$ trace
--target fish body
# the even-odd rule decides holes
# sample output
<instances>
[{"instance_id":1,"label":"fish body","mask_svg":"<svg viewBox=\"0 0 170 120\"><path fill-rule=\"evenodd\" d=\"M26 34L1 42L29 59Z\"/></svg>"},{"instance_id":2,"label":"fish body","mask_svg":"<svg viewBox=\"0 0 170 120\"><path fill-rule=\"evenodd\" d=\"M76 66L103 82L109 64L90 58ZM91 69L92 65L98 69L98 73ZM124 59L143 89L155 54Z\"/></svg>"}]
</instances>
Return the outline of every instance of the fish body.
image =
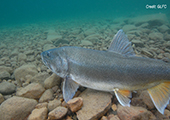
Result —
<instances>
[{"instance_id":1,"label":"fish body","mask_svg":"<svg viewBox=\"0 0 170 120\"><path fill-rule=\"evenodd\" d=\"M126 106L130 106L131 91L139 90L143 90L147 89L150 96L157 109L163 114L165 108L169 102L170 94L170 64L166 62L159 60L149 58L139 57L135 56L135 54L127 37L122 30L119 30L113 39L112 43L107 51L102 51L89 49L78 47L62 47L42 52L41 56L43 61L45 65L49 68L55 73L64 79L63 88L63 97L66 102L71 99L74 95L79 86L80 85L89 88L103 91L107 91L112 92L114 91L117 98L121 105Z\"/></svg>"}]
</instances>

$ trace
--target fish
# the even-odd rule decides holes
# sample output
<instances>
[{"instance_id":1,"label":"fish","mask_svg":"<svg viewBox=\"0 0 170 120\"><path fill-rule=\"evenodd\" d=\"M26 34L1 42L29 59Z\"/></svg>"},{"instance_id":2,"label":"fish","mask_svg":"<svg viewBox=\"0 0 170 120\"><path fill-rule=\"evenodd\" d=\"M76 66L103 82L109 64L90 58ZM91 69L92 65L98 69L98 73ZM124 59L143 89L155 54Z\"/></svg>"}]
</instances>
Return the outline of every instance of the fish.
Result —
<instances>
[{"instance_id":1,"label":"fish","mask_svg":"<svg viewBox=\"0 0 170 120\"><path fill-rule=\"evenodd\" d=\"M117 99L122 106L130 106L132 95L132 91L143 90L147 90L151 99L155 106L158 111L163 114L166 107L169 102L170 96L170 63L161 60L150 58L136 56L136 55L132 47L131 43L128 39L127 35L126 35L121 28L115 35L108 49L105 51L96 50L73 46L65 46L48 50L41 53L41 57L44 64L53 72L59 76L64 79L62 87L63 97L66 103L67 102L72 99L80 85L92 89L108 92L114 92Z\"/></svg>"}]
</instances>

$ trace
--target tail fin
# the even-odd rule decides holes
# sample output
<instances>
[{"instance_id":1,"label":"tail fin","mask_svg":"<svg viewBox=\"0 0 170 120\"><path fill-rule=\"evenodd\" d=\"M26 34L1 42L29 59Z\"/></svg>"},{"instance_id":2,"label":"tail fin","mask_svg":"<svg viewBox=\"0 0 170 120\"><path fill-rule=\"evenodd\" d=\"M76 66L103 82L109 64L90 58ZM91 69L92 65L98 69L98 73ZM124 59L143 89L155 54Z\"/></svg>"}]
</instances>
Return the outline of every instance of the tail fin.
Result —
<instances>
[{"instance_id":1,"label":"tail fin","mask_svg":"<svg viewBox=\"0 0 170 120\"><path fill-rule=\"evenodd\" d=\"M170 95L170 82L164 82L160 84L149 89L148 88L148 92L154 104L158 111L162 114L164 114L164 110L169 103Z\"/></svg>"}]
</instances>

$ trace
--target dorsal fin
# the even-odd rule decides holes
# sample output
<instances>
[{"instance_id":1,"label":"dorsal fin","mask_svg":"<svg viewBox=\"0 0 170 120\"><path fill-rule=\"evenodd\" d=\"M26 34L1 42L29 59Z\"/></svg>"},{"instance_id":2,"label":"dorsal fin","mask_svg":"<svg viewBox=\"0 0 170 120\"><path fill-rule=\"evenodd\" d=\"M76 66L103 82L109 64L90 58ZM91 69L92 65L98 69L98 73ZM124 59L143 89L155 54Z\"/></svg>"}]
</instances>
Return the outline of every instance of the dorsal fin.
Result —
<instances>
[{"instance_id":1,"label":"dorsal fin","mask_svg":"<svg viewBox=\"0 0 170 120\"><path fill-rule=\"evenodd\" d=\"M126 55L135 55L135 54L131 45L131 41L130 43L126 35L121 28L114 37L112 41L108 50L110 52L115 52Z\"/></svg>"}]
</instances>

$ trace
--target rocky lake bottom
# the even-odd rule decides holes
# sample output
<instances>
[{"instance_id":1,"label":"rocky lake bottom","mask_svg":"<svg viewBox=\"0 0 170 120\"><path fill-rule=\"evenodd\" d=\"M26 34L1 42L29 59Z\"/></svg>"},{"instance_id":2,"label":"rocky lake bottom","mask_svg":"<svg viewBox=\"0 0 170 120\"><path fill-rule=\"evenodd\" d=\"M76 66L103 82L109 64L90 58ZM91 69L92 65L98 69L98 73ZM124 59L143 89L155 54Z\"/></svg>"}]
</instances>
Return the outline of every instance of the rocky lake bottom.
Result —
<instances>
[{"instance_id":1,"label":"rocky lake bottom","mask_svg":"<svg viewBox=\"0 0 170 120\"><path fill-rule=\"evenodd\" d=\"M124 107L119 104L115 96L106 92L97 91L81 87L78 90L74 98L67 103L64 102L61 88L63 80L48 69L42 62L40 54L44 51L50 49L63 46L79 46L81 47L99 50L107 50L114 36L120 28L122 29L132 43L133 48L137 56L146 57L157 59L161 59L164 61L169 62L170 56L170 26L166 14L153 14L151 15L147 15L132 17L100 20L82 21L75 20L69 21L57 21L49 23L33 24L28 24L10 27L5 27L0 29L0 105L0 120L55 120L59 119L68 120L114 120L166 120L170 119L170 104L167 106L163 115L157 111L148 94L147 91L137 91L137 93L133 93L131 101L131 107Z\"/></svg>"}]
</instances>

